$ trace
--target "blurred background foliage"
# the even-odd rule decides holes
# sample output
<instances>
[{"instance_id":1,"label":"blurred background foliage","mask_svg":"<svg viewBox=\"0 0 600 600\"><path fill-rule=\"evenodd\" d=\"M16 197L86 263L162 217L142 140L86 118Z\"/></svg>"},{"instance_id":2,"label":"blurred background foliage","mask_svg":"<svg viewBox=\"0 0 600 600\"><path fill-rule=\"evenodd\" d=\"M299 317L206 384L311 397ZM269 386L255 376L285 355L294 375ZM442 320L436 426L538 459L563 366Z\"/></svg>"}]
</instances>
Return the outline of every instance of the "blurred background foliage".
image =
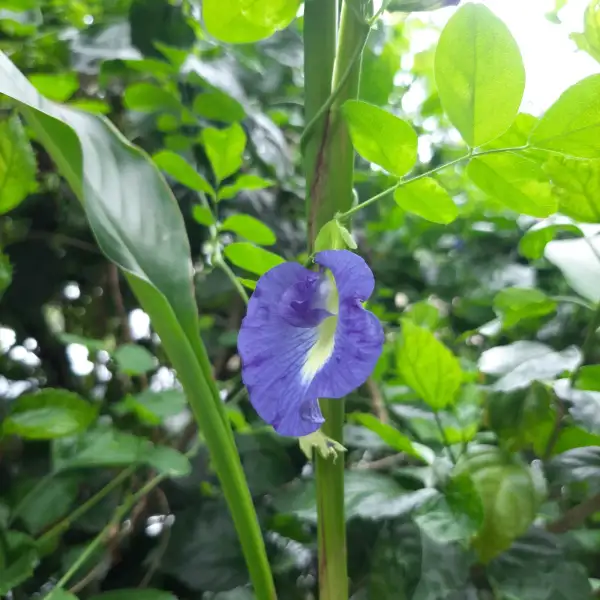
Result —
<instances>
[{"instance_id":1,"label":"blurred background foliage","mask_svg":"<svg viewBox=\"0 0 600 600\"><path fill-rule=\"evenodd\" d=\"M478 190L459 166L436 176L459 206L459 218L449 225L438 225L402 211L390 198L360 213L352 227L360 252L374 269L378 287L368 306L384 321L388 342L373 377L348 401L346 496L349 571L353 599L412 599L583 600L592 597L600 583L600 356L592 335L585 354L588 366L578 370L592 315L589 298L544 257L544 245L554 237L579 235L572 221L543 222L516 214ZM46 593L69 570L93 536L105 529L104 541L71 575L70 591L84 598L111 593L110 600L251 599L246 568L231 522L177 380L146 317L115 269L100 253L78 202L34 136L4 101L0 105L0 420L0 594L16 600ZM0 0L0 47L47 98L108 117L127 138L147 151L167 176L184 215L192 249L201 326L261 520L280 598L288 600L316 598L316 510L312 468L293 440L278 437L256 419L242 387L235 338L245 309L231 278L214 261L218 244L246 287L279 256L292 260L304 257L306 232L299 141L303 126L302 19L258 45L225 46L207 37L199 23L199 5L182 0ZM376 27L365 51L360 98L408 118L417 130L423 172L463 155L464 147L442 112L433 77L433 55L439 32L424 13L393 13ZM425 383L412 383L404 368L412 335L421 337L420 369L435 381L456 371L459 379L458 401L432 409ZM355 185L360 198L369 198L394 183L384 172L359 160ZM600 36L597 2L587 9L577 44L597 60ZM124 496L158 474L166 479L137 502L124 522L112 518ZM536 118L523 113L501 142L509 146L523 143ZM218 167L211 155L210 134L216 127L234 154ZM220 178L226 182L218 197L218 229L205 206ZM41 393L33 410L26 403L36 389ZM564 0L547 17L558 21ZM406 94L423 99L407 109ZM415 36L430 42L415 52ZM593 279L597 269L573 276Z\"/></svg>"}]
</instances>

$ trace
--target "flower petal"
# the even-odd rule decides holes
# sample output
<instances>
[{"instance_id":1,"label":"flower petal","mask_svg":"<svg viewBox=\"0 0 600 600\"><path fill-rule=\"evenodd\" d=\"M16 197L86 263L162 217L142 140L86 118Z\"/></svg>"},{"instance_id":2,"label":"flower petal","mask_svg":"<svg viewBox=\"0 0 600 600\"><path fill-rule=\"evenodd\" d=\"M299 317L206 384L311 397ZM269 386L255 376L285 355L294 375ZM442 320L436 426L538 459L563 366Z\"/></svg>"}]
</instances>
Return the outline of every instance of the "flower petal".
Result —
<instances>
[{"instance_id":1,"label":"flower petal","mask_svg":"<svg viewBox=\"0 0 600 600\"><path fill-rule=\"evenodd\" d=\"M243 321L238 340L238 347L242 362L242 378L248 390L252 404L262 419L269 423L282 435L298 436L307 435L317 430L323 421L318 405L317 397L308 395L309 382L302 375L302 369L309 351L317 342L317 329L313 326L296 322L297 318L289 319L289 305L282 303L282 299L292 290L298 290L303 282L311 283L317 275L296 263L285 263L275 267L261 277L249 303L247 315ZM312 324L315 316L308 310L307 319ZM295 293L293 302L300 301L299 296ZM308 284L307 289L309 294L315 292ZM300 311L300 316L306 313Z\"/></svg>"},{"instance_id":2,"label":"flower petal","mask_svg":"<svg viewBox=\"0 0 600 600\"><path fill-rule=\"evenodd\" d=\"M315 262L331 271L334 277L338 292L340 303L346 298L358 299L365 302L371 295L375 285L373 273L365 261L359 256L347 250L328 250L317 253L315 257Z\"/></svg>"}]
</instances>

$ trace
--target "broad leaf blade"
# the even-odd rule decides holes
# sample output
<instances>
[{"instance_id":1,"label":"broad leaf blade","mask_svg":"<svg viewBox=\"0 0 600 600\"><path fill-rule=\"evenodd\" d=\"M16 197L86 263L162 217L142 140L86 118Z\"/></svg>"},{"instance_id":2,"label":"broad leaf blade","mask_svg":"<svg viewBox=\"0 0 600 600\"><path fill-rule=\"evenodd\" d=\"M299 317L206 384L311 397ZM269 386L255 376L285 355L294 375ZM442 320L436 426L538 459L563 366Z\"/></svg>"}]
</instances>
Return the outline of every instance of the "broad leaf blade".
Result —
<instances>
[{"instance_id":1,"label":"broad leaf blade","mask_svg":"<svg viewBox=\"0 0 600 600\"><path fill-rule=\"evenodd\" d=\"M397 204L404 210L415 214L425 219L435 223L444 224L449 224L457 218L458 214L458 209L448 193L437 181L430 177L426 177L400 187L394 193L394 198Z\"/></svg>"}]
</instances>

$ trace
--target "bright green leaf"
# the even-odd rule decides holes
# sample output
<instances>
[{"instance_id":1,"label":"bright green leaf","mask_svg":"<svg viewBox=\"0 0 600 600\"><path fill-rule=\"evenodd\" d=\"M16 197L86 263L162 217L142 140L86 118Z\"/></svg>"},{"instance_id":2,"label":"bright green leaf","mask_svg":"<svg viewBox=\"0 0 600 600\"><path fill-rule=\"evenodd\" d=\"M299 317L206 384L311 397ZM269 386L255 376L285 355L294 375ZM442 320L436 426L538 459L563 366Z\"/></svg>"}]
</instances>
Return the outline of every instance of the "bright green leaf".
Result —
<instances>
[{"instance_id":1,"label":"bright green leaf","mask_svg":"<svg viewBox=\"0 0 600 600\"><path fill-rule=\"evenodd\" d=\"M20 204L35 187L36 163L33 151L20 120L15 114L0 122L0 214L6 213Z\"/></svg>"},{"instance_id":2,"label":"bright green leaf","mask_svg":"<svg viewBox=\"0 0 600 600\"><path fill-rule=\"evenodd\" d=\"M570 233L581 237L582 233L577 226L569 224L560 224L547 221L536 223L536 224L527 231L519 242L519 253L523 256L530 259L538 259L543 256L546 245L555 238L558 233Z\"/></svg>"},{"instance_id":3,"label":"bright green leaf","mask_svg":"<svg viewBox=\"0 0 600 600\"><path fill-rule=\"evenodd\" d=\"M578 371L575 385L578 389L600 392L600 365L589 365L581 367Z\"/></svg>"},{"instance_id":4,"label":"bright green leaf","mask_svg":"<svg viewBox=\"0 0 600 600\"><path fill-rule=\"evenodd\" d=\"M382 167L394 175L401 176L408 172L415 164L417 156L417 135L410 124L388 112L373 105L357 100L349 100L343 105L342 110L347 123L354 148L363 158Z\"/></svg>"},{"instance_id":5,"label":"bright green leaf","mask_svg":"<svg viewBox=\"0 0 600 600\"><path fill-rule=\"evenodd\" d=\"M8 435L13 434L27 439L46 440L75 434L83 431L89 427L97 415L97 408L76 394L60 389L48 388L36 393L21 396L12 404L10 412L3 425L3 432Z\"/></svg>"},{"instance_id":6,"label":"bright green leaf","mask_svg":"<svg viewBox=\"0 0 600 600\"><path fill-rule=\"evenodd\" d=\"M542 497L542 491L538 486L531 470L523 464L518 456L505 453L497 448L483 447L471 452L460 459L453 476L470 476L483 506L484 518L474 542L474 546L482 562L486 563L509 547L514 540L526 532L536 516Z\"/></svg>"},{"instance_id":7,"label":"bright green leaf","mask_svg":"<svg viewBox=\"0 0 600 600\"><path fill-rule=\"evenodd\" d=\"M257 289L256 288L257 282L253 280L238 277L238 281L245 287L251 290Z\"/></svg>"},{"instance_id":8,"label":"bright green leaf","mask_svg":"<svg viewBox=\"0 0 600 600\"><path fill-rule=\"evenodd\" d=\"M93 98L77 98L68 102L68 106L91 113L101 115L105 115L111 113L111 107L107 102Z\"/></svg>"},{"instance_id":9,"label":"bright green leaf","mask_svg":"<svg viewBox=\"0 0 600 600\"><path fill-rule=\"evenodd\" d=\"M530 142L533 146L583 158L600 158L600 75L593 75L586 78L567 89L553 105L548 109L531 135Z\"/></svg>"},{"instance_id":10,"label":"bright green leaf","mask_svg":"<svg viewBox=\"0 0 600 600\"><path fill-rule=\"evenodd\" d=\"M201 225L210 226L216 224L215 218L210 208L205 206L195 205L192 210L192 215L195 220Z\"/></svg>"},{"instance_id":11,"label":"bright green leaf","mask_svg":"<svg viewBox=\"0 0 600 600\"><path fill-rule=\"evenodd\" d=\"M225 129L205 128L201 133L201 139L217 180L219 182L239 170L242 164L244 151L246 143L246 135L241 127L237 122Z\"/></svg>"},{"instance_id":12,"label":"bright green leaf","mask_svg":"<svg viewBox=\"0 0 600 600\"><path fill-rule=\"evenodd\" d=\"M264 249L247 242L238 242L226 246L224 250L224 254L229 261L236 266L250 272L260 276L272 268L284 262L284 259L277 255Z\"/></svg>"},{"instance_id":13,"label":"bright green leaf","mask_svg":"<svg viewBox=\"0 0 600 600\"><path fill-rule=\"evenodd\" d=\"M69 99L79 87L78 75L74 72L65 72L63 73L47 73L33 74L28 77L30 81L41 94L52 100L59 102L63 102Z\"/></svg>"},{"instance_id":14,"label":"bright green leaf","mask_svg":"<svg viewBox=\"0 0 600 600\"><path fill-rule=\"evenodd\" d=\"M349 421L356 422L374 432L389 446L399 452L403 452L419 459L422 459L421 455L408 437L403 434L394 427L388 424L382 422L373 415L366 413L359 413L355 412L348 416Z\"/></svg>"},{"instance_id":15,"label":"bright green leaf","mask_svg":"<svg viewBox=\"0 0 600 600\"><path fill-rule=\"evenodd\" d=\"M515 119L522 100L525 83L525 71L518 46L505 24L483 5L470 3L462 6L450 19L441 34L435 56L435 79L442 104L451 121L466 142L472 147L477 147L490 141L505 132Z\"/></svg>"},{"instance_id":16,"label":"bright green leaf","mask_svg":"<svg viewBox=\"0 0 600 600\"><path fill-rule=\"evenodd\" d=\"M286 28L295 17L302 0L242 0L203 0L202 7L203 21L209 33L219 40L229 43L252 43L269 37L277 31Z\"/></svg>"},{"instance_id":17,"label":"bright green leaf","mask_svg":"<svg viewBox=\"0 0 600 600\"><path fill-rule=\"evenodd\" d=\"M404 210L415 214L434 223L447 224L455 220L458 215L458 210L452 199L445 189L434 179L430 177L425 177L397 188L394 193L394 201Z\"/></svg>"},{"instance_id":18,"label":"bright green leaf","mask_svg":"<svg viewBox=\"0 0 600 600\"><path fill-rule=\"evenodd\" d=\"M153 160L157 166L178 182L196 191L203 192L213 197L215 196L215 191L205 178L196 171L185 159L174 152L166 150L163 150L153 155Z\"/></svg>"},{"instance_id":19,"label":"bright green leaf","mask_svg":"<svg viewBox=\"0 0 600 600\"><path fill-rule=\"evenodd\" d=\"M548 243L544 251L544 256L562 272L567 282L575 291L586 299L594 303L600 302L600 257L600 240L596 238L582 238L570 240L555 240Z\"/></svg>"},{"instance_id":20,"label":"bright green leaf","mask_svg":"<svg viewBox=\"0 0 600 600\"><path fill-rule=\"evenodd\" d=\"M563 214L580 222L600 223L600 161L594 160L581 160L559 155L551 155L544 166L544 170L551 179L559 202L559 211Z\"/></svg>"},{"instance_id":21,"label":"bright green leaf","mask_svg":"<svg viewBox=\"0 0 600 600\"><path fill-rule=\"evenodd\" d=\"M221 226L221 230L227 231L231 231L253 243L264 246L273 245L276 241L276 237L273 231L266 225L259 220L249 215L238 214L227 217Z\"/></svg>"},{"instance_id":22,"label":"bright green leaf","mask_svg":"<svg viewBox=\"0 0 600 600\"><path fill-rule=\"evenodd\" d=\"M135 344L125 344L118 347L114 352L113 357L117 364L119 369L124 373L128 375L139 375L144 374L156 368L157 364L156 358L143 346Z\"/></svg>"},{"instance_id":23,"label":"bright green leaf","mask_svg":"<svg viewBox=\"0 0 600 600\"><path fill-rule=\"evenodd\" d=\"M417 326L411 321L407 319L402 319L402 338L398 348L397 357L398 371L406 383L420 396L422 400L435 410L441 409L454 403L463 378L463 374L457 358L428 330Z\"/></svg>"},{"instance_id":24,"label":"bright green leaf","mask_svg":"<svg viewBox=\"0 0 600 600\"><path fill-rule=\"evenodd\" d=\"M335 219L326 223L319 232L315 240L314 247L315 252L326 250L347 249L356 250L357 245L349 230Z\"/></svg>"},{"instance_id":25,"label":"bright green leaf","mask_svg":"<svg viewBox=\"0 0 600 600\"><path fill-rule=\"evenodd\" d=\"M140 112L153 112L170 111L179 112L182 108L180 100L171 92L157 85L145 82L139 82L131 85L126 88L124 94L124 104L128 109Z\"/></svg>"},{"instance_id":26,"label":"bright green leaf","mask_svg":"<svg viewBox=\"0 0 600 600\"><path fill-rule=\"evenodd\" d=\"M189 459L183 454L173 448L165 446L156 446L146 455L145 462L155 469L160 473L164 473L170 477L181 477L189 475L192 469Z\"/></svg>"},{"instance_id":27,"label":"bright green leaf","mask_svg":"<svg viewBox=\"0 0 600 600\"><path fill-rule=\"evenodd\" d=\"M219 201L233 198L241 191L248 191L264 189L273 186L273 181L251 174L243 174L236 179L233 184L224 186L219 190L218 199Z\"/></svg>"},{"instance_id":28,"label":"bright green leaf","mask_svg":"<svg viewBox=\"0 0 600 600\"><path fill-rule=\"evenodd\" d=\"M584 20L584 33L574 33L570 36L576 43L580 50L585 51L597 61L600 62L600 0L591 0L586 10Z\"/></svg>"},{"instance_id":29,"label":"bright green leaf","mask_svg":"<svg viewBox=\"0 0 600 600\"><path fill-rule=\"evenodd\" d=\"M556 302L550 298L540 290L532 288L523 288L511 287L500 291L494 298L494 310L502 319L504 327L509 328L514 326L524 319L540 317L548 315L556 310Z\"/></svg>"},{"instance_id":30,"label":"bright green leaf","mask_svg":"<svg viewBox=\"0 0 600 600\"><path fill-rule=\"evenodd\" d=\"M547 177L539 164L527 157L514 153L503 153L484 156L471 160L467 169L468 176L480 189L501 202L511 209L517 212L537 217L547 217L557 211L557 201L552 192L552 187Z\"/></svg>"},{"instance_id":31,"label":"bright green leaf","mask_svg":"<svg viewBox=\"0 0 600 600\"><path fill-rule=\"evenodd\" d=\"M216 89L209 92L202 93L196 96L193 103L193 111L200 116L211 120L227 122L234 122L243 120L245 116L245 111L242 105L236 100L227 94Z\"/></svg>"},{"instance_id":32,"label":"bright green leaf","mask_svg":"<svg viewBox=\"0 0 600 600\"><path fill-rule=\"evenodd\" d=\"M134 396L127 395L124 400L115 406L115 410L120 414L129 413L133 413L137 416L139 420L153 426L161 424L166 418L180 414L186 406L186 398L183 392L178 390L168 390L157 392L146 390Z\"/></svg>"}]
</instances>

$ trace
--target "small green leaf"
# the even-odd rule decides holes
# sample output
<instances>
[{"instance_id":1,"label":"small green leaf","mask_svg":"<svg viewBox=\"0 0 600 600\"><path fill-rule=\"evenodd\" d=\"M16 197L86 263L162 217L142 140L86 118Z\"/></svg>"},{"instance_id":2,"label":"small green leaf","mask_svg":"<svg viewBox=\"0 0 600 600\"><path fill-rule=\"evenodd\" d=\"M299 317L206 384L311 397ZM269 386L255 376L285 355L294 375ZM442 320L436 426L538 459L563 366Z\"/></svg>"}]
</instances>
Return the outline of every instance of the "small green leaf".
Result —
<instances>
[{"instance_id":1,"label":"small green leaf","mask_svg":"<svg viewBox=\"0 0 600 600\"><path fill-rule=\"evenodd\" d=\"M544 170L551 179L554 185L554 191L559 201L559 212L580 222L600 223L600 161L575 159L559 155L551 155L544 166Z\"/></svg>"},{"instance_id":2,"label":"small green leaf","mask_svg":"<svg viewBox=\"0 0 600 600\"><path fill-rule=\"evenodd\" d=\"M537 217L547 217L557 211L557 201L552 192L552 187L547 177L538 163L519 154L509 152L484 156L471 160L467 169L468 176L480 189L501 202L511 209L517 212Z\"/></svg>"},{"instance_id":3,"label":"small green leaf","mask_svg":"<svg viewBox=\"0 0 600 600\"><path fill-rule=\"evenodd\" d=\"M251 290L252 290L256 289L257 281L239 277L238 276L238 281L245 287Z\"/></svg>"},{"instance_id":4,"label":"small green leaf","mask_svg":"<svg viewBox=\"0 0 600 600\"><path fill-rule=\"evenodd\" d=\"M242 164L244 150L246 143L246 135L241 127L237 122L225 129L205 128L201 133L201 139L214 172L217 181L220 182L227 177L238 171Z\"/></svg>"},{"instance_id":5,"label":"small green leaf","mask_svg":"<svg viewBox=\"0 0 600 600\"><path fill-rule=\"evenodd\" d=\"M221 226L221 230L227 231L231 231L245 238L249 241L259 245L266 246L273 245L276 241L276 237L273 231L266 225L257 219L248 215L238 214L227 217Z\"/></svg>"},{"instance_id":6,"label":"small green leaf","mask_svg":"<svg viewBox=\"0 0 600 600\"><path fill-rule=\"evenodd\" d=\"M157 166L178 182L194 190L205 193L214 198L215 192L211 185L183 158L172 151L164 150L153 155L153 160Z\"/></svg>"},{"instance_id":7,"label":"small green leaf","mask_svg":"<svg viewBox=\"0 0 600 600\"><path fill-rule=\"evenodd\" d=\"M93 595L89 600L177 600L177 597L173 594L167 591L156 589L130 589L112 590L96 595ZM64 600L58 598L54 600Z\"/></svg>"},{"instance_id":8,"label":"small green leaf","mask_svg":"<svg viewBox=\"0 0 600 600\"><path fill-rule=\"evenodd\" d=\"M245 116L245 111L242 105L235 99L221 91L215 90L197 95L193 104L193 111L200 116L211 120L227 122L234 122L243 120Z\"/></svg>"},{"instance_id":9,"label":"small green leaf","mask_svg":"<svg viewBox=\"0 0 600 600\"><path fill-rule=\"evenodd\" d=\"M398 348L397 357L398 370L407 385L413 389L425 403L435 410L441 409L454 403L463 378L463 374L457 358L428 330L417 326L411 321L407 319L402 319L402 338Z\"/></svg>"},{"instance_id":10,"label":"small green leaf","mask_svg":"<svg viewBox=\"0 0 600 600\"><path fill-rule=\"evenodd\" d=\"M410 439L395 428L389 424L383 423L372 414L355 412L348 415L348 420L359 424L374 432L389 446L399 452L403 452L417 458L422 460L422 456L414 446Z\"/></svg>"},{"instance_id":11,"label":"small green leaf","mask_svg":"<svg viewBox=\"0 0 600 600\"><path fill-rule=\"evenodd\" d=\"M119 369L124 373L128 375L141 375L156 368L157 364L157 360L145 347L135 344L125 344L118 347L115 351L113 357L117 364Z\"/></svg>"},{"instance_id":12,"label":"small green leaf","mask_svg":"<svg viewBox=\"0 0 600 600\"><path fill-rule=\"evenodd\" d=\"M530 142L535 147L554 151L573 156L587 158L600 158L600 75L591 75L566 90L552 106L548 109L531 135Z\"/></svg>"},{"instance_id":13,"label":"small green leaf","mask_svg":"<svg viewBox=\"0 0 600 600\"><path fill-rule=\"evenodd\" d=\"M458 210L452 199L447 192L437 181L430 177L425 177L397 188L394 193L394 201L404 210L415 214L434 223L449 224L457 218Z\"/></svg>"},{"instance_id":14,"label":"small green leaf","mask_svg":"<svg viewBox=\"0 0 600 600\"><path fill-rule=\"evenodd\" d=\"M357 248L357 245L351 234L346 227L334 219L324 225L319 232L315 240L314 251L319 252L324 250L349 249L353 250Z\"/></svg>"},{"instance_id":15,"label":"small green leaf","mask_svg":"<svg viewBox=\"0 0 600 600\"><path fill-rule=\"evenodd\" d=\"M224 254L229 261L236 266L257 275L262 275L274 267L286 261L276 254L247 242L238 242L226 246L224 250Z\"/></svg>"},{"instance_id":16,"label":"small green leaf","mask_svg":"<svg viewBox=\"0 0 600 600\"><path fill-rule=\"evenodd\" d=\"M600 302L600 260L598 256L600 252L600 241L596 238L582 238L570 240L555 240L548 243L544 251L544 256L562 272L568 284L579 294L588 300L594 303Z\"/></svg>"},{"instance_id":17,"label":"small green leaf","mask_svg":"<svg viewBox=\"0 0 600 600\"><path fill-rule=\"evenodd\" d=\"M580 50L585 51L597 61L600 62L600 0L591 0L586 10L584 20L584 33L574 33L570 36L576 43Z\"/></svg>"},{"instance_id":18,"label":"small green leaf","mask_svg":"<svg viewBox=\"0 0 600 600\"><path fill-rule=\"evenodd\" d=\"M74 72L65 72L63 73L47 73L33 74L28 77L30 81L39 92L48 98L57 102L64 102L72 96L79 87L78 75Z\"/></svg>"},{"instance_id":19,"label":"small green leaf","mask_svg":"<svg viewBox=\"0 0 600 600\"><path fill-rule=\"evenodd\" d=\"M237 0L203 0L202 7L202 12L204 24L208 32L218 40L229 43L252 43L269 37L279 30L286 28L295 17L302 0L255 0L251 2L241 2Z\"/></svg>"},{"instance_id":20,"label":"small green leaf","mask_svg":"<svg viewBox=\"0 0 600 600\"><path fill-rule=\"evenodd\" d=\"M600 365L588 365L580 368L577 373L577 377L574 385L579 389L583 390L596 391L600 392Z\"/></svg>"},{"instance_id":21,"label":"small green leaf","mask_svg":"<svg viewBox=\"0 0 600 600\"><path fill-rule=\"evenodd\" d=\"M365 159L382 167L394 175L401 176L408 172L415 164L417 156L417 135L410 124L388 112L373 105L357 100L349 100L343 105L342 110L347 123L354 148Z\"/></svg>"},{"instance_id":22,"label":"small green leaf","mask_svg":"<svg viewBox=\"0 0 600 600\"><path fill-rule=\"evenodd\" d=\"M526 532L536 516L538 508L543 498L543 490L540 489L532 472L517 455L510 455L492 447L487 448L483 447L462 456L456 467L454 476L470 476L483 506L484 517L482 525L474 541L474 547L483 563L487 563L511 545L514 540Z\"/></svg>"},{"instance_id":23,"label":"small green leaf","mask_svg":"<svg viewBox=\"0 0 600 600\"><path fill-rule=\"evenodd\" d=\"M245 174L239 176L234 182L233 184L224 186L219 190L218 199L219 201L233 198L241 191L248 191L264 189L273 186L273 181L251 174Z\"/></svg>"},{"instance_id":24,"label":"small green leaf","mask_svg":"<svg viewBox=\"0 0 600 600\"><path fill-rule=\"evenodd\" d=\"M178 390L168 390L157 392L147 390L134 396L128 394L121 403L115 405L115 409L119 414L134 413L140 421L154 426L164 422L166 418L180 414L186 406L186 398L183 392Z\"/></svg>"},{"instance_id":25,"label":"small green leaf","mask_svg":"<svg viewBox=\"0 0 600 600\"><path fill-rule=\"evenodd\" d=\"M497 294L494 299L494 310L502 319L504 327L509 328L514 326L524 319L540 317L550 314L556 310L556 302L541 291L536 289L511 287L504 289Z\"/></svg>"},{"instance_id":26,"label":"small green leaf","mask_svg":"<svg viewBox=\"0 0 600 600\"><path fill-rule=\"evenodd\" d=\"M195 205L192 210L192 214L194 219L201 225L210 226L216 223L214 216L212 212L209 208L205 206Z\"/></svg>"},{"instance_id":27,"label":"small green leaf","mask_svg":"<svg viewBox=\"0 0 600 600\"><path fill-rule=\"evenodd\" d=\"M154 112L169 111L178 112L182 110L181 101L171 92L154 84L143 82L139 82L131 85L126 88L124 94L124 104L128 109L140 112Z\"/></svg>"},{"instance_id":28,"label":"small green leaf","mask_svg":"<svg viewBox=\"0 0 600 600\"><path fill-rule=\"evenodd\" d=\"M36 163L32 148L20 120L16 115L12 115L8 119L0 121L0 214L6 213L16 207L35 189Z\"/></svg>"},{"instance_id":29,"label":"small green leaf","mask_svg":"<svg viewBox=\"0 0 600 600\"><path fill-rule=\"evenodd\" d=\"M100 427L78 436L58 439L53 442L52 453L53 467L55 471L61 471L67 469L92 468L107 466L114 467L145 463L153 450L154 446L149 440L109 427Z\"/></svg>"},{"instance_id":30,"label":"small green leaf","mask_svg":"<svg viewBox=\"0 0 600 600\"><path fill-rule=\"evenodd\" d=\"M3 432L7 435L13 434L27 439L46 440L75 434L83 431L89 427L96 417L97 413L97 408L76 394L60 389L47 388L37 393L22 396L13 402L10 412L3 425Z\"/></svg>"},{"instance_id":31,"label":"small green leaf","mask_svg":"<svg viewBox=\"0 0 600 600\"><path fill-rule=\"evenodd\" d=\"M544 221L535 224L532 228L527 231L519 242L519 253L523 256L530 259L538 259L543 256L546 245L555 238L558 233L570 233L579 236L583 235L581 231L577 226L569 224L561 224Z\"/></svg>"},{"instance_id":32,"label":"small green leaf","mask_svg":"<svg viewBox=\"0 0 600 600\"><path fill-rule=\"evenodd\" d=\"M155 469L160 473L164 473L170 477L183 477L189 475L192 469L189 459L183 454L173 448L165 446L156 446L146 455L145 462Z\"/></svg>"},{"instance_id":33,"label":"small green leaf","mask_svg":"<svg viewBox=\"0 0 600 600\"><path fill-rule=\"evenodd\" d=\"M106 102L98 99L90 98L77 98L68 102L68 106L74 108L94 114L101 115L105 115L111 113L111 106Z\"/></svg>"},{"instance_id":34,"label":"small green leaf","mask_svg":"<svg viewBox=\"0 0 600 600\"><path fill-rule=\"evenodd\" d=\"M516 116L522 99L525 85L525 71L518 46L505 24L483 5L470 3L462 6L450 19L441 34L435 54L435 78L441 102L452 123L471 147L477 147L490 141L502 134L510 127Z\"/></svg>"}]
</instances>

